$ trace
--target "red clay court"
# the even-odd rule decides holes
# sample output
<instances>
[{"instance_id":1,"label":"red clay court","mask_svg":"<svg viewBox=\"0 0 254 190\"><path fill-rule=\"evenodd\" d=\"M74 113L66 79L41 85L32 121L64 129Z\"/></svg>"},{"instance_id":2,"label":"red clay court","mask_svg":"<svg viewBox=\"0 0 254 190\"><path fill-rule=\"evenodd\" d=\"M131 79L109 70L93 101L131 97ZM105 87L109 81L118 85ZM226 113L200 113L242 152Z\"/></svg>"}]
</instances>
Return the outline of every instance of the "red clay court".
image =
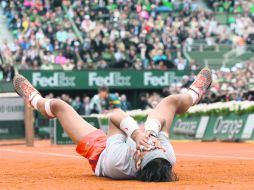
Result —
<instances>
[{"instance_id":1,"label":"red clay court","mask_svg":"<svg viewBox=\"0 0 254 190\"><path fill-rule=\"evenodd\" d=\"M1 190L10 189L67 189L99 190L114 189L128 190L169 189L229 189L246 190L253 189L254 183L254 158L253 143L233 143L211 142L173 142L177 158L177 164L175 170L180 180L173 183L160 183L116 180L112 180L107 178L94 176L87 161L76 153L74 145L58 146L51 146L49 141L36 141L34 148L25 147L25 145L17 145L7 146L8 142L0 142L5 145L0 147L0 184Z\"/></svg>"}]
</instances>

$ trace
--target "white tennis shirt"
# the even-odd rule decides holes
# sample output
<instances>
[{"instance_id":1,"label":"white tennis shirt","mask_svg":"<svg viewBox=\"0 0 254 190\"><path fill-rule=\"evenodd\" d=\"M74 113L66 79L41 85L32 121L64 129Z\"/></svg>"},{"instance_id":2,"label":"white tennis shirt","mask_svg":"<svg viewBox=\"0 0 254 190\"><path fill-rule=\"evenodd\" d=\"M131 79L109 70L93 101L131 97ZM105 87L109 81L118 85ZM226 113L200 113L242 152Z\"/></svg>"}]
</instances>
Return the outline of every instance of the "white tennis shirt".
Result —
<instances>
[{"instance_id":1,"label":"white tennis shirt","mask_svg":"<svg viewBox=\"0 0 254 190\"><path fill-rule=\"evenodd\" d=\"M136 150L136 143L132 139L125 136L121 134L117 134L108 138L106 144L106 148L101 154L98 161L95 172L96 176L102 176L109 177L115 179L132 179L136 177L137 171L136 166L135 168L134 154ZM159 132L158 138L163 146L166 148L165 154L173 167L176 163L176 159L175 155L174 150L168 139L168 138L164 132Z\"/></svg>"}]
</instances>

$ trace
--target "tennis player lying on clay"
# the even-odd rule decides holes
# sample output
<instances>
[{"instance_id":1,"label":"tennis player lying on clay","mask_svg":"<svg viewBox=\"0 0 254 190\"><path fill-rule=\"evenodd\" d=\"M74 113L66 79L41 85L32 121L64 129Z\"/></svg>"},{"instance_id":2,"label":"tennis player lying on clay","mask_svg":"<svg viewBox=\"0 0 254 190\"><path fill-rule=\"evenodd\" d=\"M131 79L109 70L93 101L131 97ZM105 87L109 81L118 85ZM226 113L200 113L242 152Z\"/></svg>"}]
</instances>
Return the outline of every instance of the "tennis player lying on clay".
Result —
<instances>
[{"instance_id":1,"label":"tennis player lying on clay","mask_svg":"<svg viewBox=\"0 0 254 190\"><path fill-rule=\"evenodd\" d=\"M103 131L97 129L85 121L82 117L78 115L70 105L59 99L45 99L40 94L24 77L18 74L14 77L13 82L16 92L25 99L28 104L49 118L57 118L60 122L65 131L77 145L76 150L80 155L88 159L91 166L96 176L103 176L115 179L136 179L144 181L154 181L158 182L175 180L175 175L173 171L173 167L176 162L175 154L173 148L168 139L170 127L175 114L180 114L185 112L193 105L198 103L212 82L211 76L211 72L208 68L204 68L200 72L186 94L171 95L165 98L150 112L144 125L145 131L141 130L135 120L120 109L114 109L109 114L110 125L107 136Z\"/></svg>"}]
</instances>

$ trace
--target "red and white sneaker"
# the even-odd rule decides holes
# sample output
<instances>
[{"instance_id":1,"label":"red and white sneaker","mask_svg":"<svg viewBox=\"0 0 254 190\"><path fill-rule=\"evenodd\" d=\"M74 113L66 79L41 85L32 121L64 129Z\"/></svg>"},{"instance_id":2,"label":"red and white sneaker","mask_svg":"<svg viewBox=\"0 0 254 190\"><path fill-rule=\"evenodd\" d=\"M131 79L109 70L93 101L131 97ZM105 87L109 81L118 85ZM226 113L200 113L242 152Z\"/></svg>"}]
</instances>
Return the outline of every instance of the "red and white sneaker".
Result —
<instances>
[{"instance_id":1,"label":"red and white sneaker","mask_svg":"<svg viewBox=\"0 0 254 190\"><path fill-rule=\"evenodd\" d=\"M14 88L17 93L18 94L28 103L33 107L31 104L32 99L38 94L40 95L40 94L27 79L23 76L19 74L16 74L13 79L13 84Z\"/></svg>"},{"instance_id":2,"label":"red and white sneaker","mask_svg":"<svg viewBox=\"0 0 254 190\"><path fill-rule=\"evenodd\" d=\"M195 80L191 85L189 88L189 90L191 90L197 94L198 95L198 99L193 103L196 104L201 100L203 96L209 88L211 86L212 82L212 73L211 71L207 66L200 71Z\"/></svg>"}]
</instances>

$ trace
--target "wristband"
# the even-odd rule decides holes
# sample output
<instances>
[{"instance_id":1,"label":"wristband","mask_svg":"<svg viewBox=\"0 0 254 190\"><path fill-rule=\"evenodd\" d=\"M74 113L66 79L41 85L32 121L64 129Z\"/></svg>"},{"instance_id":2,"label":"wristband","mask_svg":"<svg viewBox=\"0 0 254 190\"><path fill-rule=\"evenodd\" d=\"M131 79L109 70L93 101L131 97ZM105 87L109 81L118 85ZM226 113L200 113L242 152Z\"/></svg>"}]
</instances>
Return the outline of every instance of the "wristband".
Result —
<instances>
[{"instance_id":1,"label":"wristband","mask_svg":"<svg viewBox=\"0 0 254 190\"><path fill-rule=\"evenodd\" d=\"M157 137L159 132L161 129L161 124L159 120L155 119L148 119L145 123L145 132L150 131L152 132L152 135Z\"/></svg>"},{"instance_id":2,"label":"wristband","mask_svg":"<svg viewBox=\"0 0 254 190\"><path fill-rule=\"evenodd\" d=\"M131 137L132 133L137 129L139 129L139 127L136 121L131 117L126 117L121 121L120 125L120 129L126 133L127 135L127 136Z\"/></svg>"}]
</instances>

